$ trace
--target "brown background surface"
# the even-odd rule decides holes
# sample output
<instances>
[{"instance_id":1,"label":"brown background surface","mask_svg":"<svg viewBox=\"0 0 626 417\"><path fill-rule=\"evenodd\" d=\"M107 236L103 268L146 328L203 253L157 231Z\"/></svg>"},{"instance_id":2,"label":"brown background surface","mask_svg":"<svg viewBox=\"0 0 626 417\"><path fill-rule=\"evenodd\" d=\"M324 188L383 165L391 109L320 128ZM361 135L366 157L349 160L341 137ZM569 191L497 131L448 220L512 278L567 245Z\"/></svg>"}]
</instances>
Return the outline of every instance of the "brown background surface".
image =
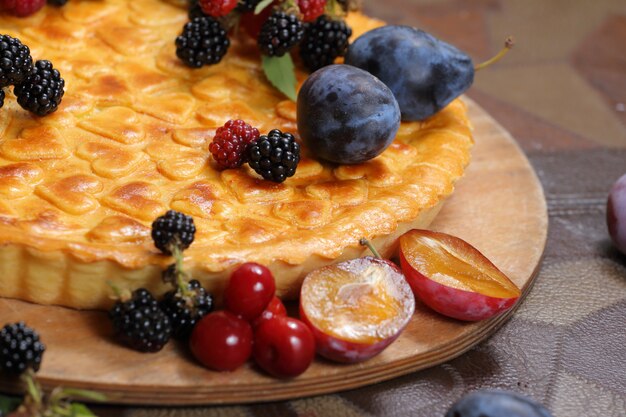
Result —
<instances>
[{"instance_id":1,"label":"brown background surface","mask_svg":"<svg viewBox=\"0 0 626 417\"><path fill-rule=\"evenodd\" d=\"M514 34L518 43L513 53L502 63L479 74L469 94L512 133L526 152L544 185L550 214L549 238L544 264L534 289L513 318L494 336L458 359L431 369L370 387L332 395L261 405L178 409L136 409L106 408L97 410L103 415L146 416L300 416L442 416L449 405L465 393L483 388L500 388L524 393L545 404L558 417L583 416L614 417L626 415L626 259L610 247L604 219L607 190L620 175L626 173L626 0L364 0L367 13L388 21L421 27L466 50L479 62L498 51L506 35Z\"/></svg>"}]
</instances>

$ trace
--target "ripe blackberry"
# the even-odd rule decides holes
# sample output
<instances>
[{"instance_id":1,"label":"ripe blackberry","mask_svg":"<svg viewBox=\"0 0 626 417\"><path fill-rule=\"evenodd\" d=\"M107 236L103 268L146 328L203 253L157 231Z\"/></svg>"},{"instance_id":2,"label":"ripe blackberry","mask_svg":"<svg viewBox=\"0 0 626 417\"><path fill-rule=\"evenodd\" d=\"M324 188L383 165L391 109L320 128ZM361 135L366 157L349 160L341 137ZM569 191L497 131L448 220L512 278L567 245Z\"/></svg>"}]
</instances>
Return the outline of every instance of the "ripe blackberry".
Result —
<instances>
[{"instance_id":1,"label":"ripe blackberry","mask_svg":"<svg viewBox=\"0 0 626 417\"><path fill-rule=\"evenodd\" d=\"M141 288L134 291L130 299L125 301L118 300L108 314L117 337L132 348L144 352L155 352L161 350L171 337L172 329L170 319L158 306L156 299L145 289Z\"/></svg>"},{"instance_id":2,"label":"ripe blackberry","mask_svg":"<svg viewBox=\"0 0 626 417\"><path fill-rule=\"evenodd\" d=\"M293 135L289 133L284 133L275 128L266 135L260 136L258 140L249 145L247 152L247 156L250 167L253 169L265 179L279 183L294 175L298 164L300 160L300 145L296 143Z\"/></svg>"},{"instance_id":3,"label":"ripe blackberry","mask_svg":"<svg viewBox=\"0 0 626 417\"><path fill-rule=\"evenodd\" d=\"M176 339L183 340L188 339L196 323L213 310L213 297L209 294L206 291L197 280L192 280L188 283L184 293L178 290L173 290L166 293L163 299L159 302L159 306L166 315L170 318L173 329L173 335Z\"/></svg>"},{"instance_id":4,"label":"ripe blackberry","mask_svg":"<svg viewBox=\"0 0 626 417\"><path fill-rule=\"evenodd\" d=\"M218 165L222 168L236 168L242 165L244 161L246 146L255 140L259 137L259 131L242 120L229 120L225 125L217 129L215 136L209 147L209 149Z\"/></svg>"},{"instance_id":5,"label":"ripe blackberry","mask_svg":"<svg viewBox=\"0 0 626 417\"><path fill-rule=\"evenodd\" d=\"M52 63L46 60L38 60L30 74L25 78L23 82L15 86L14 91L18 102L23 108L40 116L44 116L56 111L63 98L65 82L58 70L54 69Z\"/></svg>"},{"instance_id":6,"label":"ripe blackberry","mask_svg":"<svg viewBox=\"0 0 626 417\"><path fill-rule=\"evenodd\" d=\"M236 9L242 13L254 11L257 5L259 4L261 0L240 0L237 5Z\"/></svg>"},{"instance_id":7,"label":"ripe blackberry","mask_svg":"<svg viewBox=\"0 0 626 417\"><path fill-rule=\"evenodd\" d=\"M26 326L22 321L18 323L5 325L0 332L0 370L8 374L19 375L29 368L36 372L39 370L42 360L43 354L46 348L44 344L40 342L40 338L36 331Z\"/></svg>"},{"instance_id":8,"label":"ripe blackberry","mask_svg":"<svg viewBox=\"0 0 626 417\"><path fill-rule=\"evenodd\" d=\"M167 255L171 255L175 251L182 251L188 248L194 240L196 230L193 218L182 213L170 209L166 214L157 218L152 224L151 234L155 245L160 251Z\"/></svg>"},{"instance_id":9,"label":"ripe blackberry","mask_svg":"<svg viewBox=\"0 0 626 417\"><path fill-rule=\"evenodd\" d=\"M45 4L47 0L0 0L0 10L7 13L20 17L25 17L33 14L41 9Z\"/></svg>"},{"instance_id":10,"label":"ripe blackberry","mask_svg":"<svg viewBox=\"0 0 626 417\"><path fill-rule=\"evenodd\" d=\"M303 16L302 20L305 22L313 22L324 13L324 11L326 4L326 0L298 0L298 6Z\"/></svg>"},{"instance_id":11,"label":"ripe blackberry","mask_svg":"<svg viewBox=\"0 0 626 417\"><path fill-rule=\"evenodd\" d=\"M230 45L226 30L222 26L218 21L208 15L201 17L197 17L185 24L182 34L176 38L176 54L185 64L191 67L198 68L207 65L218 64L226 53Z\"/></svg>"},{"instance_id":12,"label":"ripe blackberry","mask_svg":"<svg viewBox=\"0 0 626 417\"><path fill-rule=\"evenodd\" d=\"M303 23L294 15L276 9L262 26L258 39L258 44L261 52L266 55L281 57L301 41L303 34Z\"/></svg>"},{"instance_id":13,"label":"ripe blackberry","mask_svg":"<svg viewBox=\"0 0 626 417\"><path fill-rule=\"evenodd\" d=\"M33 61L28 46L22 44L21 41L8 35L0 35L0 88L20 83L28 76L33 67Z\"/></svg>"},{"instance_id":14,"label":"ripe blackberry","mask_svg":"<svg viewBox=\"0 0 626 417\"><path fill-rule=\"evenodd\" d=\"M323 14L313 23L307 27L300 48L300 55L305 65L311 72L328 65L332 64L337 57L345 55L349 44L349 39L352 33L351 29L344 21L334 20Z\"/></svg>"},{"instance_id":15,"label":"ripe blackberry","mask_svg":"<svg viewBox=\"0 0 626 417\"><path fill-rule=\"evenodd\" d=\"M59 7L64 6L66 3L67 5L68 0L47 0L48 4L50 4Z\"/></svg>"},{"instance_id":16,"label":"ripe blackberry","mask_svg":"<svg viewBox=\"0 0 626 417\"><path fill-rule=\"evenodd\" d=\"M198 0L203 12L207 15L214 17L221 17L225 16L233 10L237 5L237 0Z\"/></svg>"}]
</instances>

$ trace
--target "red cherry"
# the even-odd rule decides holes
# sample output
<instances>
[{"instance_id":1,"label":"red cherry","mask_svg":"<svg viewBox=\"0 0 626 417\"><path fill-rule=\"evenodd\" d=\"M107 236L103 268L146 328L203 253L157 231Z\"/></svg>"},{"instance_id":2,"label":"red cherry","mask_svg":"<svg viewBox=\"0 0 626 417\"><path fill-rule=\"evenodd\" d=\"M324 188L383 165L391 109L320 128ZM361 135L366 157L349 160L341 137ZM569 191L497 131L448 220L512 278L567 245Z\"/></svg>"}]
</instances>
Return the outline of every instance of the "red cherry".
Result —
<instances>
[{"instance_id":1,"label":"red cherry","mask_svg":"<svg viewBox=\"0 0 626 417\"><path fill-rule=\"evenodd\" d=\"M296 377L304 372L312 362L315 354L315 340L311 331L303 322L293 318L280 316L264 321L256 331L255 335L253 356L256 362L260 367L273 376L284 378Z\"/></svg>"},{"instance_id":2,"label":"red cherry","mask_svg":"<svg viewBox=\"0 0 626 417\"><path fill-rule=\"evenodd\" d=\"M262 323L274 317L281 316L287 316L287 312L285 306L278 297L274 296L266 308L252 323L254 329L258 328Z\"/></svg>"},{"instance_id":3,"label":"red cherry","mask_svg":"<svg viewBox=\"0 0 626 417\"><path fill-rule=\"evenodd\" d=\"M251 355L253 335L250 324L231 313L224 311L217 311L206 316L195 326L190 339L190 348L195 358L208 368L219 371L233 371L248 360Z\"/></svg>"},{"instance_id":4,"label":"red cherry","mask_svg":"<svg viewBox=\"0 0 626 417\"><path fill-rule=\"evenodd\" d=\"M254 263L244 263L235 270L231 276L225 292L225 301L226 309L235 314L249 321L257 317L265 310L275 293L275 282L272 273L267 267Z\"/></svg>"}]
</instances>

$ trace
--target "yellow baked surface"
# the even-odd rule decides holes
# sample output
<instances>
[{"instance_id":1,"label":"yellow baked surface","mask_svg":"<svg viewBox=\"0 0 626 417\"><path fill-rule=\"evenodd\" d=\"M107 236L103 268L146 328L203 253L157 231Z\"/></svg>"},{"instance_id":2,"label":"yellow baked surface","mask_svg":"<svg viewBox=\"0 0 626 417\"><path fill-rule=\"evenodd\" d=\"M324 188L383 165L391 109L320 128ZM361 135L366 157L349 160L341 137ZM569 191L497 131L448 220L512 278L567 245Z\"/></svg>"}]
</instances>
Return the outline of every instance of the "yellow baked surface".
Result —
<instances>
[{"instance_id":1,"label":"yellow baked surface","mask_svg":"<svg viewBox=\"0 0 626 417\"><path fill-rule=\"evenodd\" d=\"M158 253L150 238L150 223L169 208L193 215L198 230L195 242L186 253L187 266L210 290L220 292L229 271L240 262L255 261L268 265L275 271L279 295L296 296L304 273L316 267L361 253L359 237L373 238L388 253L398 233L413 224L426 227L468 164L472 139L464 105L459 100L426 122L403 123L396 141L380 156L361 165L339 166L320 163L305 153L295 175L282 184L267 182L248 169L218 171L207 150L215 129L231 118L242 118L264 133L275 127L296 134L295 106L264 80L255 43L243 35L232 38L231 48L221 64L200 69L187 69L175 56L174 40L187 19L186 11L162 0L73 0L61 8L47 7L27 20L0 15L0 32L19 38L30 47L34 59L50 59L66 80L66 93L58 112L40 119L21 109L10 92L0 113L0 296L81 308L102 308L110 304L107 279L127 288L145 287L163 292L159 271L172 260ZM348 20L356 36L382 23L353 13ZM300 71L297 76L301 83L307 75Z\"/></svg>"}]
</instances>

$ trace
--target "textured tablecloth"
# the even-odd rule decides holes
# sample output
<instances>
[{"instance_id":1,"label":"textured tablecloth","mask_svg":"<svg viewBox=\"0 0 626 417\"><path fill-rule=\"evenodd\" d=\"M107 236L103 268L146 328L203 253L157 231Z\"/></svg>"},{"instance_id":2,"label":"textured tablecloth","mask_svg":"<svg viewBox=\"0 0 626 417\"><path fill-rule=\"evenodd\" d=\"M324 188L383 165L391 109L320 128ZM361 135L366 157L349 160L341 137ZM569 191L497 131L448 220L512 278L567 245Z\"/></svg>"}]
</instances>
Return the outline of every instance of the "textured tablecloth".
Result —
<instances>
[{"instance_id":1,"label":"textured tablecloth","mask_svg":"<svg viewBox=\"0 0 626 417\"><path fill-rule=\"evenodd\" d=\"M626 0L364 0L367 13L391 22L422 27L468 51L478 62L497 52L507 34L515 34L518 44L512 54L496 66L479 73L470 95L514 135L529 157L544 186L549 209L550 227L545 259L533 289L513 318L487 341L453 361L430 369L369 387L331 395L261 405L175 409L150 409L106 408L97 410L103 415L134 417L147 416L264 416L334 417L349 416L442 416L449 405L465 393L483 388L502 388L526 394L545 404L558 417L626 417L626 259L610 247L604 218L607 193L612 183L626 171Z\"/></svg>"}]
</instances>

